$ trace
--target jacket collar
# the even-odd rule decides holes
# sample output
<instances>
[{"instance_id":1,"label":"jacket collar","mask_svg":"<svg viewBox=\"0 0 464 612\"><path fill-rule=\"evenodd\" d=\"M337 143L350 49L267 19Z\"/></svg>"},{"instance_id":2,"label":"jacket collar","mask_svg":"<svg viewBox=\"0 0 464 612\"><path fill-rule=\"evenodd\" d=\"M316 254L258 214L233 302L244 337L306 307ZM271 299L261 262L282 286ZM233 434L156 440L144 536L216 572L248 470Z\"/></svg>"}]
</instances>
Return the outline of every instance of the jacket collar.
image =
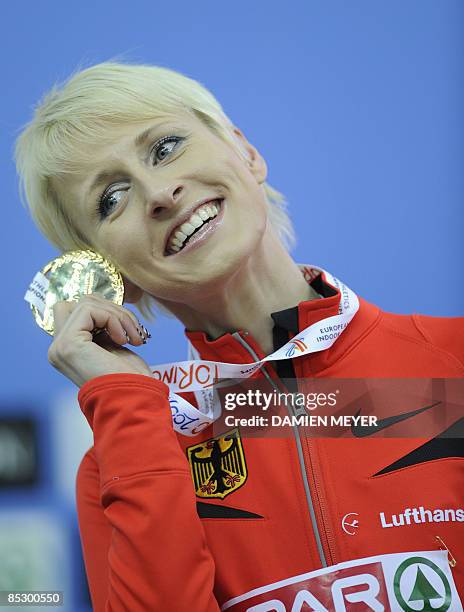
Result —
<instances>
[{"instance_id":1,"label":"jacket collar","mask_svg":"<svg viewBox=\"0 0 464 612\"><path fill-rule=\"evenodd\" d=\"M310 285L322 297L301 302L293 308L280 311L271 315L276 325L284 326L288 331L288 339L312 324L334 315L338 314L341 297L340 291L327 282L324 273L306 266L300 266L303 274ZM185 335L199 353L202 359L234 363L248 363L266 357L261 348L248 330L239 330L233 333L227 333L214 340L210 339L205 332L185 330ZM371 329L380 315L379 308L358 297L361 306L347 328L329 349L313 353L302 358L307 362L312 372L324 370L336 361ZM297 321L298 329L290 330L295 324L291 322Z\"/></svg>"}]
</instances>

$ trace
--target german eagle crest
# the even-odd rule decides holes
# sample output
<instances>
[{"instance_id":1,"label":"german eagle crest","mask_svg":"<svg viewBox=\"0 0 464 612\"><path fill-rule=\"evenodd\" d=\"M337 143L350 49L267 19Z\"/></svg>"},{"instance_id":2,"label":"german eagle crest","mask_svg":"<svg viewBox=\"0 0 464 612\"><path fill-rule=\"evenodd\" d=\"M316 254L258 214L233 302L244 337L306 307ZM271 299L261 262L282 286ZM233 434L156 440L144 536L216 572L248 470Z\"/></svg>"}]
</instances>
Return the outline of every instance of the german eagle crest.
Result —
<instances>
[{"instance_id":1,"label":"german eagle crest","mask_svg":"<svg viewBox=\"0 0 464 612\"><path fill-rule=\"evenodd\" d=\"M186 449L197 497L206 498L223 498L235 491L244 484L247 478L247 469L241 439L237 428L218 436L189 447Z\"/></svg>"}]
</instances>

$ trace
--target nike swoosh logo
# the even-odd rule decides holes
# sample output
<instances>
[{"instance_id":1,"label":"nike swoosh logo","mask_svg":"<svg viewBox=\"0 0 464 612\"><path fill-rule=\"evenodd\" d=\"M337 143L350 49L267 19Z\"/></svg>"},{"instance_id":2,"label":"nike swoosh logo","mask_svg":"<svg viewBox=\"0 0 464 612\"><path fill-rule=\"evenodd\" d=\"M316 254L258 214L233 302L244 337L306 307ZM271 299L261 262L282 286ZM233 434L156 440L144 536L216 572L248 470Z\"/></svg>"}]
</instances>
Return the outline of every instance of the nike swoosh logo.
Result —
<instances>
[{"instance_id":1,"label":"nike swoosh logo","mask_svg":"<svg viewBox=\"0 0 464 612\"><path fill-rule=\"evenodd\" d=\"M378 476L393 472L399 469L413 467L432 461L439 459L451 458L456 459L464 459L464 446L463 442L464 434L464 417L454 423L440 434L414 450L385 467L372 476Z\"/></svg>"},{"instance_id":2,"label":"nike swoosh logo","mask_svg":"<svg viewBox=\"0 0 464 612\"><path fill-rule=\"evenodd\" d=\"M351 431L354 436L358 438L366 437L374 434L393 425L413 417L432 408L441 403L441 401L437 401L429 405L410 412L404 413L378 420L376 425L363 426L351 424ZM359 416L362 410L359 410L355 416Z\"/></svg>"}]
</instances>

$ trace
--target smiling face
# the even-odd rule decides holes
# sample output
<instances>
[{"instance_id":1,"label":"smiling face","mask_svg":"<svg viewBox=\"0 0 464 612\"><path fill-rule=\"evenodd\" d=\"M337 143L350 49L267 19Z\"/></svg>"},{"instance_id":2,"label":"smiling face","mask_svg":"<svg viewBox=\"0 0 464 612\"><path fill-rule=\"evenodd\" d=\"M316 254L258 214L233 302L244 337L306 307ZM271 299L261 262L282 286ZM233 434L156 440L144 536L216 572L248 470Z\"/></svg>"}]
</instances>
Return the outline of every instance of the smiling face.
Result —
<instances>
[{"instance_id":1,"label":"smiling face","mask_svg":"<svg viewBox=\"0 0 464 612\"><path fill-rule=\"evenodd\" d=\"M265 161L237 128L233 129L238 145L247 153L247 162L232 145L224 141L196 117L186 114L181 116L167 116L150 121L116 128L111 131L111 144L104 144L91 150L92 165L81 172L52 180L52 186L72 222L93 248L111 260L122 273L126 281L128 301L138 301L143 290L160 299L187 304L196 297L209 293L241 267L257 248L267 228L267 205L263 187L267 171Z\"/></svg>"}]
</instances>

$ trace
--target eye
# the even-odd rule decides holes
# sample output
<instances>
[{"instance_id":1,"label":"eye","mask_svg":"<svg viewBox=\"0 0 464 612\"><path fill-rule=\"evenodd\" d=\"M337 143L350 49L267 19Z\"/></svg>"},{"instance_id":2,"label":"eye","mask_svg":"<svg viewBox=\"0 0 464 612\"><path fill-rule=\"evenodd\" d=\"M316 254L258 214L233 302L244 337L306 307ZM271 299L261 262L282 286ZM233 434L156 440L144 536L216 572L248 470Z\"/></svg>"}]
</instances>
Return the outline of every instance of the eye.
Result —
<instances>
[{"instance_id":1,"label":"eye","mask_svg":"<svg viewBox=\"0 0 464 612\"><path fill-rule=\"evenodd\" d=\"M97 212L100 218L103 219L107 217L127 196L129 188L127 185L116 184L108 188L99 199L97 207Z\"/></svg>"},{"instance_id":2,"label":"eye","mask_svg":"<svg viewBox=\"0 0 464 612\"><path fill-rule=\"evenodd\" d=\"M151 155L154 165L163 160L174 150L179 142L184 138L176 136L166 136L155 143L151 151Z\"/></svg>"}]
</instances>

